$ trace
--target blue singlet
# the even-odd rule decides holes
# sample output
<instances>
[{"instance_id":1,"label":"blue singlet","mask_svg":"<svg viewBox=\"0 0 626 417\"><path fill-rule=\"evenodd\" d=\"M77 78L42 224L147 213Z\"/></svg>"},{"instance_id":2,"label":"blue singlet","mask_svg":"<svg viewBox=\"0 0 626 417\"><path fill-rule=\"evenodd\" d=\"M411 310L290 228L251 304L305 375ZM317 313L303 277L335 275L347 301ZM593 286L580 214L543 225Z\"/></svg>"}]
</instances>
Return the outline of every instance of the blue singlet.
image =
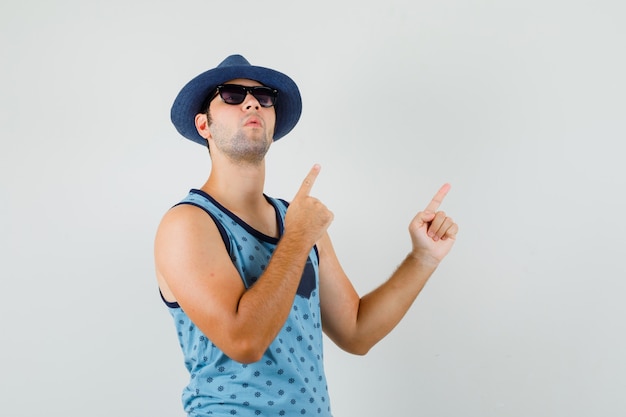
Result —
<instances>
[{"instance_id":1,"label":"blue singlet","mask_svg":"<svg viewBox=\"0 0 626 417\"><path fill-rule=\"evenodd\" d=\"M196 327L178 304L166 302L174 321L190 378L182 396L184 408L189 416L293 416L298 415L331 417L331 413L326 379L323 366L323 352L319 294L318 255L315 246L311 251L289 316L285 324L260 361L250 364L243 364L232 360L219 349ZM194 205L206 211L215 221L233 262L247 289L261 276L279 240L263 234L252 228L201 190L192 190L180 203ZM287 202L266 197L275 208L279 231L282 236Z\"/></svg>"}]
</instances>

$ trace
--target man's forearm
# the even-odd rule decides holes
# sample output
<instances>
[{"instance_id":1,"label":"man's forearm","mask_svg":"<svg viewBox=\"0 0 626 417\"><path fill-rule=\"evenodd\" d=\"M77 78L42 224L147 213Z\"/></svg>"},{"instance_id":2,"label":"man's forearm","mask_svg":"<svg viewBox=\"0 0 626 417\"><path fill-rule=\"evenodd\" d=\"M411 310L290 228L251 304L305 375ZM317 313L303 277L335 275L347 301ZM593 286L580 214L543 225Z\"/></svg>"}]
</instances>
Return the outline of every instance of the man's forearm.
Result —
<instances>
[{"instance_id":1,"label":"man's forearm","mask_svg":"<svg viewBox=\"0 0 626 417\"><path fill-rule=\"evenodd\" d=\"M409 254L388 280L373 291L362 297L360 302L357 319L357 338L360 351L366 352L392 330L404 316L417 297L436 268L438 263L424 261Z\"/></svg>"},{"instance_id":2,"label":"man's forearm","mask_svg":"<svg viewBox=\"0 0 626 417\"><path fill-rule=\"evenodd\" d=\"M311 248L300 240L296 234L285 234L281 239L265 271L256 283L243 294L238 305L237 314L244 324L244 330L242 334L255 340L251 341L263 352L275 338L287 319Z\"/></svg>"}]
</instances>

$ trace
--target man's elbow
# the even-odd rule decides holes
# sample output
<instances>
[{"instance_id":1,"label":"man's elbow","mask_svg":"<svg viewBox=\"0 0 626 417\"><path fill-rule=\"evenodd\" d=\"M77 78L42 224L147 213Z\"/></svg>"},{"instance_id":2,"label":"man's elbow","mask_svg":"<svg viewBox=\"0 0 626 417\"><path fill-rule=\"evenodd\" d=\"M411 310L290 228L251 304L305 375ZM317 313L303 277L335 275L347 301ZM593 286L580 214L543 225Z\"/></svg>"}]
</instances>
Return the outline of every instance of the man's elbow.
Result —
<instances>
[{"instance_id":1,"label":"man's elbow","mask_svg":"<svg viewBox=\"0 0 626 417\"><path fill-rule=\"evenodd\" d=\"M365 356L370 350L373 346L373 344L367 343L364 341L358 341L350 343L345 343L339 346L341 349L351 354L361 356Z\"/></svg>"},{"instance_id":2,"label":"man's elbow","mask_svg":"<svg viewBox=\"0 0 626 417\"><path fill-rule=\"evenodd\" d=\"M223 349L224 353L230 358L235 361L244 364L249 364L257 362L261 360L267 349L268 348L257 342L249 340L242 340L232 346L231 348Z\"/></svg>"}]
</instances>

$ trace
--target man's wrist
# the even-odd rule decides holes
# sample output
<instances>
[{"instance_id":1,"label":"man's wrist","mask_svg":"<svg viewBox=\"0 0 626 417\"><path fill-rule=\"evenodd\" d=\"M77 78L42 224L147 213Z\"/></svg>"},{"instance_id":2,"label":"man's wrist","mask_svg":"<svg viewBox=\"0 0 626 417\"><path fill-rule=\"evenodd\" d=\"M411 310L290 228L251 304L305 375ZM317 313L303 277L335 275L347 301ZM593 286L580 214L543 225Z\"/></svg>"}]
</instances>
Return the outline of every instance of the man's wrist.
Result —
<instances>
[{"instance_id":1,"label":"man's wrist","mask_svg":"<svg viewBox=\"0 0 626 417\"><path fill-rule=\"evenodd\" d=\"M425 268L432 268L433 270L437 268L440 262L440 260L433 256L427 253L422 252L413 250L407 256L408 261L416 262L420 267Z\"/></svg>"}]
</instances>

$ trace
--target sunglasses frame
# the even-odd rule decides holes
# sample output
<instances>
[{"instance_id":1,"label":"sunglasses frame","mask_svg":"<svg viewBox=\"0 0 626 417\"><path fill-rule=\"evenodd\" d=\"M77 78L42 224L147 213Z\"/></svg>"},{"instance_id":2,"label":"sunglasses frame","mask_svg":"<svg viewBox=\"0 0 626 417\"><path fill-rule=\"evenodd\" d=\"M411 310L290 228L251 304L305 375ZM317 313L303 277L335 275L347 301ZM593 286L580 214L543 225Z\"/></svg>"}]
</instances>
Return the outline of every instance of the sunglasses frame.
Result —
<instances>
[{"instance_id":1,"label":"sunglasses frame","mask_svg":"<svg viewBox=\"0 0 626 417\"><path fill-rule=\"evenodd\" d=\"M267 108L275 106L277 101L279 92L273 88L265 86L245 86L237 84L223 84L217 86L214 92L206 102L206 106L202 106L208 111L208 106L213 99L219 95L224 103L232 105L238 105L244 102L248 94L252 95L259 103L262 107ZM227 102L222 95L222 89L226 87L234 87L242 90L245 94L240 102ZM255 95L255 92L259 92L259 90L263 91L265 96L270 96L272 103L268 106L263 105L261 100Z\"/></svg>"}]
</instances>

